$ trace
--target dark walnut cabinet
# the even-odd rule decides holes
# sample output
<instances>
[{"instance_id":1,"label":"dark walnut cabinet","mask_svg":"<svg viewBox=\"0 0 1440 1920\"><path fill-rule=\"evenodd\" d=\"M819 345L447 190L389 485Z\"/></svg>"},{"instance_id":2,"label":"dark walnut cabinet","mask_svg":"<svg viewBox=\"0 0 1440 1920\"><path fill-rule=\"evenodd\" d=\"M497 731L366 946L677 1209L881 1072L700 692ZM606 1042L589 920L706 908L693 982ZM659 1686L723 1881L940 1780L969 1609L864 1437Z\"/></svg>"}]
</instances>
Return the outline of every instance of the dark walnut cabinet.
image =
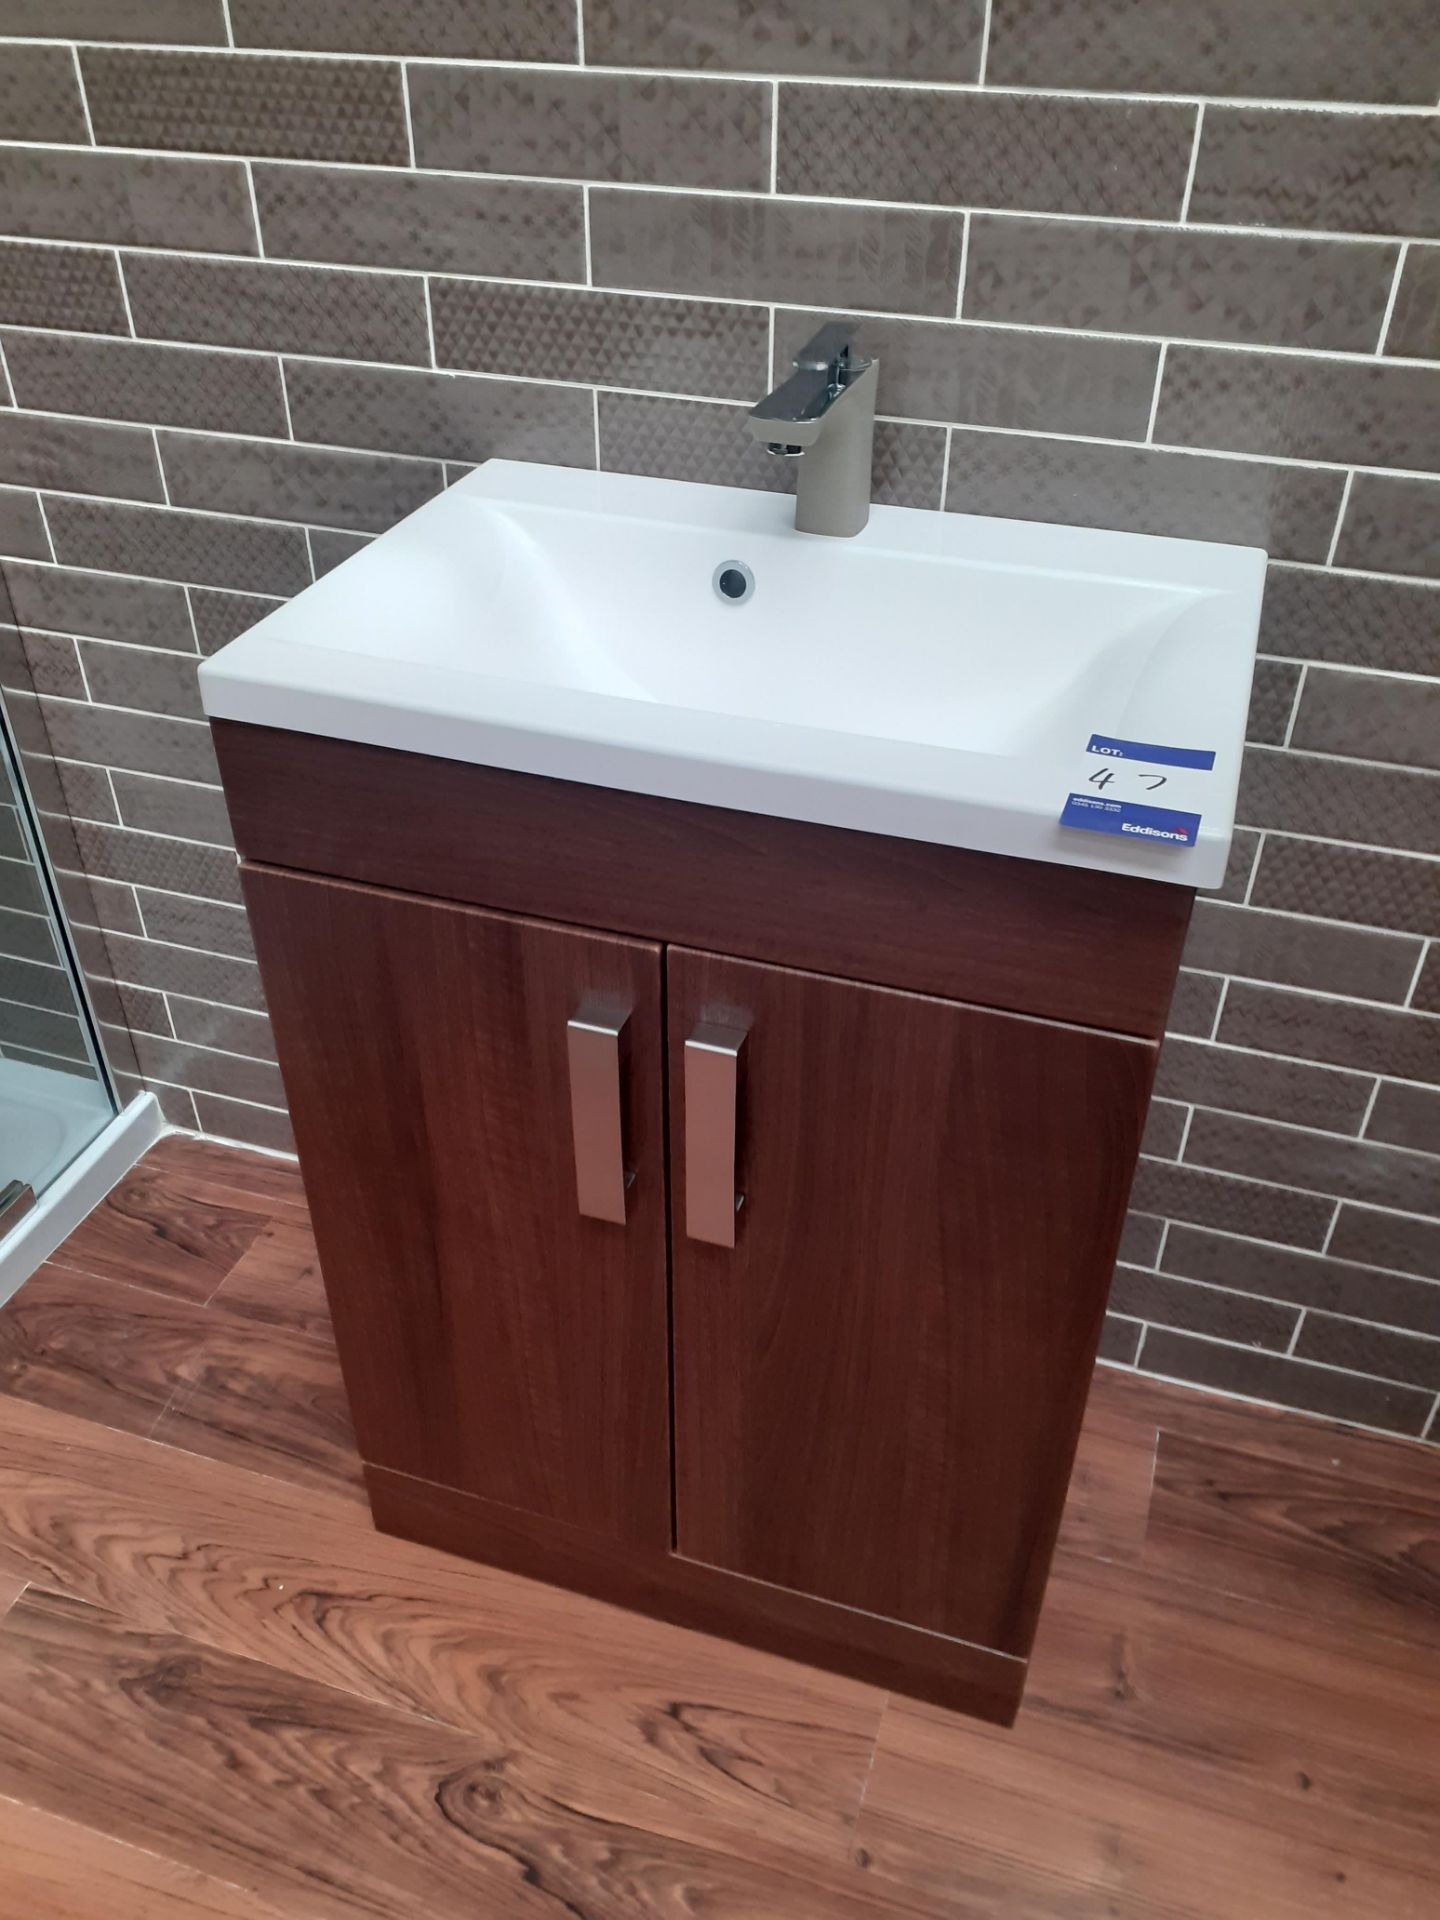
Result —
<instances>
[{"instance_id":1,"label":"dark walnut cabinet","mask_svg":"<svg viewBox=\"0 0 1440 1920\"><path fill-rule=\"evenodd\" d=\"M384 1529L1006 1723L1019 1705L1191 896L1186 889L780 821L221 722L215 729L255 936L373 1511Z\"/></svg>"}]
</instances>

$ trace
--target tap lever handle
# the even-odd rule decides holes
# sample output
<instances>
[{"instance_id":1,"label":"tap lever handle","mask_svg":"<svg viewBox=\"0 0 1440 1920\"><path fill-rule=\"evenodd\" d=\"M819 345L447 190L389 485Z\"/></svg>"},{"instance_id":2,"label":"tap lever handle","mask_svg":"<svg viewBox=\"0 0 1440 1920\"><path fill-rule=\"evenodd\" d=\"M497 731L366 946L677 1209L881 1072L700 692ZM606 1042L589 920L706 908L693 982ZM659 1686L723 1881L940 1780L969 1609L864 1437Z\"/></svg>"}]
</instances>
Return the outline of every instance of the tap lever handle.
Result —
<instances>
[{"instance_id":1,"label":"tap lever handle","mask_svg":"<svg viewBox=\"0 0 1440 1920\"><path fill-rule=\"evenodd\" d=\"M795 354L793 364L797 370L821 372L833 371L841 384L866 368L869 362L857 349L859 327L843 322L827 322Z\"/></svg>"}]
</instances>

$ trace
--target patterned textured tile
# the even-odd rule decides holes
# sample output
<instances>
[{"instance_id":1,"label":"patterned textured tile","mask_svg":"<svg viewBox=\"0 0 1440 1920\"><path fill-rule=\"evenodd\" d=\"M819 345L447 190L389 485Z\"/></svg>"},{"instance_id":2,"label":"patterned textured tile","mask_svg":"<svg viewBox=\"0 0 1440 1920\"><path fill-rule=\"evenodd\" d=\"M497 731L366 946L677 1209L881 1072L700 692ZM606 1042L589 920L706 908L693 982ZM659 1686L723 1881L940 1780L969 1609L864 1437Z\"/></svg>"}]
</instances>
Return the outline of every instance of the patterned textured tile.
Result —
<instances>
[{"instance_id":1,"label":"patterned textured tile","mask_svg":"<svg viewBox=\"0 0 1440 1920\"><path fill-rule=\"evenodd\" d=\"M0 485L0 556L30 559L49 559L50 549L37 501L33 493Z\"/></svg>"},{"instance_id":2,"label":"patterned textured tile","mask_svg":"<svg viewBox=\"0 0 1440 1920\"><path fill-rule=\"evenodd\" d=\"M1227 903L1240 903L1245 899L1257 851L1262 836L1256 831L1243 828L1234 828L1222 886L1213 894L1206 897Z\"/></svg>"},{"instance_id":3,"label":"patterned textured tile","mask_svg":"<svg viewBox=\"0 0 1440 1920\"><path fill-rule=\"evenodd\" d=\"M116 263L112 255L72 247L12 243L0 245L0 323L26 327L63 327L91 333L128 333L128 327Z\"/></svg>"},{"instance_id":4,"label":"patterned textured tile","mask_svg":"<svg viewBox=\"0 0 1440 1920\"><path fill-rule=\"evenodd\" d=\"M70 499L53 499L46 507L60 564L287 597L310 583L304 536L298 529L259 522L251 524L192 513Z\"/></svg>"},{"instance_id":5,"label":"patterned textured tile","mask_svg":"<svg viewBox=\"0 0 1440 1920\"><path fill-rule=\"evenodd\" d=\"M994 0L986 73L991 85L1355 101L1432 103L1440 88L1440 21L1428 0L1269 0L1205 0L1205 4L1175 6L1171 0Z\"/></svg>"},{"instance_id":6,"label":"patterned textured tile","mask_svg":"<svg viewBox=\"0 0 1440 1920\"><path fill-rule=\"evenodd\" d=\"M72 638L46 634L22 634L19 649L24 664L6 665L3 684L37 693L82 700L87 698L85 680L81 671L75 642Z\"/></svg>"},{"instance_id":7,"label":"patterned textured tile","mask_svg":"<svg viewBox=\"0 0 1440 1920\"><path fill-rule=\"evenodd\" d=\"M257 165L253 173L265 251L269 257L493 275L526 279L584 279L582 195L578 188L520 182L469 180L325 168Z\"/></svg>"},{"instance_id":8,"label":"patterned textured tile","mask_svg":"<svg viewBox=\"0 0 1440 1920\"><path fill-rule=\"evenodd\" d=\"M1193 221L1421 236L1440 234L1440 121L1432 115L1371 115L1273 109L1212 107L1206 113L1188 217Z\"/></svg>"},{"instance_id":9,"label":"patterned textured tile","mask_svg":"<svg viewBox=\"0 0 1440 1920\"><path fill-rule=\"evenodd\" d=\"M469 59L571 61L577 56L576 10L571 0L307 0L299 7L290 0L229 0L237 45L328 51L444 56Z\"/></svg>"},{"instance_id":10,"label":"patterned textured tile","mask_svg":"<svg viewBox=\"0 0 1440 1920\"><path fill-rule=\"evenodd\" d=\"M523 386L506 381L470 379L462 375L334 366L295 360L285 364L294 433L302 440L476 462L496 457L537 460L559 465L594 466L593 406L589 393L579 388Z\"/></svg>"},{"instance_id":11,"label":"patterned textured tile","mask_svg":"<svg viewBox=\"0 0 1440 1920\"><path fill-rule=\"evenodd\" d=\"M1358 1134L1369 1107L1373 1077L1300 1062L1271 1059L1234 1048L1219 1047L1170 1036L1162 1047L1155 1091L1170 1100L1353 1135Z\"/></svg>"},{"instance_id":12,"label":"patterned textured tile","mask_svg":"<svg viewBox=\"0 0 1440 1920\"><path fill-rule=\"evenodd\" d=\"M1418 1390L1354 1376L1302 1362L1165 1329L1154 1329L1147 1337L1140 1361L1141 1371L1363 1425L1415 1436L1422 1432L1434 1397Z\"/></svg>"},{"instance_id":13,"label":"patterned textured tile","mask_svg":"<svg viewBox=\"0 0 1440 1920\"><path fill-rule=\"evenodd\" d=\"M1389 363L1368 364L1267 354L1243 354L1217 349L1175 347L1167 357L1155 430L1157 441L1245 452L1383 466L1440 469L1440 369Z\"/></svg>"},{"instance_id":14,"label":"patterned textured tile","mask_svg":"<svg viewBox=\"0 0 1440 1920\"><path fill-rule=\"evenodd\" d=\"M194 1097L200 1128L214 1137L277 1152L294 1153L296 1142L286 1113L261 1106L241 1103L208 1093L198 1092Z\"/></svg>"},{"instance_id":15,"label":"patterned textured tile","mask_svg":"<svg viewBox=\"0 0 1440 1920\"><path fill-rule=\"evenodd\" d=\"M238 162L19 148L0 149L0 221L9 234L137 246L254 254L256 241L243 167Z\"/></svg>"},{"instance_id":16,"label":"patterned textured tile","mask_svg":"<svg viewBox=\"0 0 1440 1920\"><path fill-rule=\"evenodd\" d=\"M79 87L68 47L9 46L0 51L0 139L8 140L89 144L89 139Z\"/></svg>"},{"instance_id":17,"label":"patterned textured tile","mask_svg":"<svg viewBox=\"0 0 1440 1920\"><path fill-rule=\"evenodd\" d=\"M194 1044L273 1061L276 1057L274 1040L268 1019L239 1009L219 1007L175 996L168 1003L176 1037Z\"/></svg>"},{"instance_id":18,"label":"patterned textured tile","mask_svg":"<svg viewBox=\"0 0 1440 1920\"><path fill-rule=\"evenodd\" d=\"M1343 475L1333 472L1138 448L1133 449L959 431L952 438L948 510L1257 545L1287 559L1324 560L1331 538L1343 488Z\"/></svg>"},{"instance_id":19,"label":"patterned textured tile","mask_svg":"<svg viewBox=\"0 0 1440 1920\"><path fill-rule=\"evenodd\" d=\"M150 435L136 428L99 425L0 409L0 481L23 486L155 501L163 498Z\"/></svg>"},{"instance_id":20,"label":"patterned textured tile","mask_svg":"<svg viewBox=\"0 0 1440 1920\"><path fill-rule=\"evenodd\" d=\"M332 451L273 442L220 439L164 432L159 437L170 500L177 506L376 532L384 531L444 489L438 462L403 459L387 455Z\"/></svg>"},{"instance_id":21,"label":"patterned textured tile","mask_svg":"<svg viewBox=\"0 0 1440 1920\"><path fill-rule=\"evenodd\" d=\"M778 186L781 193L863 195L880 199L1051 212L1170 219L1179 214L1192 143L1195 108L1179 105L1048 99L888 88L781 87L778 141Z\"/></svg>"},{"instance_id":22,"label":"patterned textured tile","mask_svg":"<svg viewBox=\"0 0 1440 1920\"><path fill-rule=\"evenodd\" d=\"M198 655L175 655L151 649L138 649L103 641L87 640L79 645L92 698L96 703L166 715L204 719L197 681Z\"/></svg>"},{"instance_id":23,"label":"patterned textured tile","mask_svg":"<svg viewBox=\"0 0 1440 1920\"><path fill-rule=\"evenodd\" d=\"M676 292L705 297L779 300L802 305L852 306L947 315L955 308L962 224L955 216L888 209L789 203L774 199L722 198L598 189L591 192L591 239L595 283L638 291Z\"/></svg>"},{"instance_id":24,"label":"patterned textured tile","mask_svg":"<svg viewBox=\"0 0 1440 1920\"><path fill-rule=\"evenodd\" d=\"M409 157L400 67L369 61L328 61L215 53L166 53L110 48L82 49L80 60L97 143L103 146L173 149L403 166Z\"/></svg>"},{"instance_id":25,"label":"patterned textured tile","mask_svg":"<svg viewBox=\"0 0 1440 1920\"><path fill-rule=\"evenodd\" d=\"M1401 1003L1408 990L1420 949L1417 942L1396 932L1364 931L1353 927L1331 926L1290 914L1274 913L1203 899L1197 901L1184 952L1185 966L1217 974L1279 983L1326 993Z\"/></svg>"},{"instance_id":26,"label":"patterned textured tile","mask_svg":"<svg viewBox=\"0 0 1440 1920\"><path fill-rule=\"evenodd\" d=\"M1440 874L1430 861L1316 840L1297 839L1271 834L1266 841L1252 897L1254 904L1367 926L1421 934L1440 934ZM1402 689L1415 684L1400 682Z\"/></svg>"},{"instance_id":27,"label":"patterned textured tile","mask_svg":"<svg viewBox=\"0 0 1440 1920\"><path fill-rule=\"evenodd\" d=\"M1349 672L1328 672L1317 669L1308 674L1292 740L1294 748L1440 770L1440 678L1428 684Z\"/></svg>"},{"instance_id":28,"label":"patterned textured tile","mask_svg":"<svg viewBox=\"0 0 1440 1920\"><path fill-rule=\"evenodd\" d=\"M116 980L126 983L261 1012L265 1010L257 967L247 962L113 933L106 933L105 943Z\"/></svg>"},{"instance_id":29,"label":"patterned textured tile","mask_svg":"<svg viewBox=\"0 0 1440 1920\"><path fill-rule=\"evenodd\" d=\"M1227 991L1218 1038L1225 1043L1414 1080L1440 1083L1440 1021L1420 1013L1236 982ZM1370 1260L1374 1256L1361 1252L1345 1252L1342 1257ZM1375 1257L1375 1265L1396 1264Z\"/></svg>"},{"instance_id":30,"label":"patterned textured tile","mask_svg":"<svg viewBox=\"0 0 1440 1920\"><path fill-rule=\"evenodd\" d=\"M1200 1286L1159 1273L1147 1273L1120 1265L1116 1270L1110 1296L1112 1309L1161 1327L1201 1332L1217 1338L1277 1352L1286 1351L1300 1317L1296 1310L1229 1291Z\"/></svg>"},{"instance_id":31,"label":"patterned textured tile","mask_svg":"<svg viewBox=\"0 0 1440 1920\"><path fill-rule=\"evenodd\" d=\"M1212 1226L1276 1243L1319 1250L1334 1212L1333 1202L1313 1194L1303 1193L1189 1165L1144 1159L1139 1162L1130 1200L1136 1209L1176 1220Z\"/></svg>"},{"instance_id":32,"label":"patterned textured tile","mask_svg":"<svg viewBox=\"0 0 1440 1920\"><path fill-rule=\"evenodd\" d=\"M1425 774L1252 746L1246 750L1236 817L1245 824L1287 832L1326 836L1404 851L1440 854L1440 783Z\"/></svg>"},{"instance_id":33,"label":"patterned textured tile","mask_svg":"<svg viewBox=\"0 0 1440 1920\"><path fill-rule=\"evenodd\" d=\"M1377 1266L1429 1277L1440 1271L1440 1230L1433 1223L1374 1211L1352 1205L1342 1205L1332 1242L1333 1251L1342 1258L1371 1261Z\"/></svg>"},{"instance_id":34,"label":"patterned textured tile","mask_svg":"<svg viewBox=\"0 0 1440 1920\"><path fill-rule=\"evenodd\" d=\"M138 888L137 897L148 938L246 959L254 958L247 917L242 907L211 900Z\"/></svg>"},{"instance_id":35,"label":"patterned textured tile","mask_svg":"<svg viewBox=\"0 0 1440 1920\"><path fill-rule=\"evenodd\" d=\"M168 259L137 255L124 258L124 271L138 333L154 338L426 365L429 359L423 288L417 280L270 264Z\"/></svg>"},{"instance_id":36,"label":"patterned textured tile","mask_svg":"<svg viewBox=\"0 0 1440 1920\"><path fill-rule=\"evenodd\" d=\"M1440 484L1423 479L1358 474L1352 486L1335 559L1337 565L1440 579Z\"/></svg>"},{"instance_id":37,"label":"patterned textured tile","mask_svg":"<svg viewBox=\"0 0 1440 1920\"><path fill-rule=\"evenodd\" d=\"M200 652L208 657L282 605L282 601L239 593L192 587L189 596Z\"/></svg>"},{"instance_id":38,"label":"patterned textured tile","mask_svg":"<svg viewBox=\"0 0 1440 1920\"><path fill-rule=\"evenodd\" d=\"M1187 1162L1403 1211L1426 1215L1440 1211L1440 1189L1430 1157L1379 1144L1227 1114L1197 1111L1186 1144Z\"/></svg>"},{"instance_id":39,"label":"patterned textured tile","mask_svg":"<svg viewBox=\"0 0 1440 1920\"><path fill-rule=\"evenodd\" d=\"M1413 1150L1440 1156L1440 1091L1416 1088L1395 1083L1386 1083L1381 1086L1366 1128L1366 1137ZM1435 1331L1440 1334L1440 1313Z\"/></svg>"},{"instance_id":40,"label":"patterned textured tile","mask_svg":"<svg viewBox=\"0 0 1440 1920\"><path fill-rule=\"evenodd\" d=\"M132 645L162 647L174 651L193 650L194 643L183 589L143 580L129 580L57 567L16 563L5 570L16 619L25 627L126 642Z\"/></svg>"},{"instance_id":41,"label":"patterned textured tile","mask_svg":"<svg viewBox=\"0 0 1440 1920\"><path fill-rule=\"evenodd\" d=\"M1301 668L1288 662L1260 659L1256 663L1247 722L1246 738L1251 741L1274 745L1283 744L1293 709Z\"/></svg>"},{"instance_id":42,"label":"patterned textured tile","mask_svg":"<svg viewBox=\"0 0 1440 1920\"><path fill-rule=\"evenodd\" d=\"M538 379L557 379L733 398L763 394L769 382L769 317L764 308L676 298L631 296L582 290L515 287L437 280L430 287L437 359L445 366Z\"/></svg>"},{"instance_id":43,"label":"patterned textured tile","mask_svg":"<svg viewBox=\"0 0 1440 1920\"><path fill-rule=\"evenodd\" d=\"M1440 1290L1374 1268L1347 1261L1272 1247L1177 1224L1167 1237L1164 1256L1168 1272L1328 1312L1339 1313L1440 1336Z\"/></svg>"},{"instance_id":44,"label":"patterned textured tile","mask_svg":"<svg viewBox=\"0 0 1440 1920\"><path fill-rule=\"evenodd\" d=\"M647 184L765 191L769 185L771 88L760 83L427 66L411 68L409 82L416 157L421 167Z\"/></svg>"},{"instance_id":45,"label":"patterned textured tile","mask_svg":"<svg viewBox=\"0 0 1440 1920\"><path fill-rule=\"evenodd\" d=\"M601 467L608 470L782 492L795 490L794 463L771 458L745 431L746 408L633 394L602 393L599 397ZM888 504L924 508L938 507L944 448L944 430L879 421L875 430L873 499Z\"/></svg>"},{"instance_id":46,"label":"patterned textured tile","mask_svg":"<svg viewBox=\"0 0 1440 1920\"><path fill-rule=\"evenodd\" d=\"M223 46L226 42L223 0L0 0L0 33L32 38L47 37L116 41Z\"/></svg>"},{"instance_id":47,"label":"patterned textured tile","mask_svg":"<svg viewBox=\"0 0 1440 1920\"><path fill-rule=\"evenodd\" d=\"M958 81L973 81L978 75L984 8L981 0L896 0L882 8L869 0L835 0L821 8L809 0L586 0L586 53L591 62L608 65Z\"/></svg>"},{"instance_id":48,"label":"patterned textured tile","mask_svg":"<svg viewBox=\"0 0 1440 1920\"><path fill-rule=\"evenodd\" d=\"M1440 246L1429 247L1412 245L1408 251L1385 344L1387 354L1440 360Z\"/></svg>"},{"instance_id":49,"label":"patterned textured tile","mask_svg":"<svg viewBox=\"0 0 1440 1920\"><path fill-rule=\"evenodd\" d=\"M286 436L287 428L276 360L122 341L5 333L4 348L18 405L46 411L230 432Z\"/></svg>"},{"instance_id":50,"label":"patterned textured tile","mask_svg":"<svg viewBox=\"0 0 1440 1920\"><path fill-rule=\"evenodd\" d=\"M1268 571L1259 645L1263 653L1404 673L1440 673L1440 591L1413 582L1378 580L1272 564ZM1383 480L1382 487L1405 484ZM1365 475L1356 483L1364 488Z\"/></svg>"},{"instance_id":51,"label":"patterned textured tile","mask_svg":"<svg viewBox=\"0 0 1440 1920\"><path fill-rule=\"evenodd\" d=\"M332 570L369 544L371 536L345 532L315 529L310 532L309 541L316 579Z\"/></svg>"},{"instance_id":52,"label":"patterned textured tile","mask_svg":"<svg viewBox=\"0 0 1440 1920\"><path fill-rule=\"evenodd\" d=\"M1419 1011L1431 1014L1440 1014L1440 944L1434 944L1428 951L1412 993L1411 1005Z\"/></svg>"},{"instance_id":53,"label":"patterned textured tile","mask_svg":"<svg viewBox=\"0 0 1440 1920\"><path fill-rule=\"evenodd\" d=\"M114 769L110 778L119 808L119 824L142 832L168 835L221 847L232 846L233 840L222 791L214 788Z\"/></svg>"},{"instance_id":54,"label":"patterned textured tile","mask_svg":"<svg viewBox=\"0 0 1440 1920\"><path fill-rule=\"evenodd\" d=\"M863 347L880 359L879 407L885 413L991 427L1027 428L1121 438L1144 438L1151 403L1158 349L1154 344L1019 332L975 326L861 318L857 323ZM828 314L780 312L776 316L775 347L777 367L782 369Z\"/></svg>"},{"instance_id":55,"label":"patterned textured tile","mask_svg":"<svg viewBox=\"0 0 1440 1920\"><path fill-rule=\"evenodd\" d=\"M259 1104L280 1104L284 1097L278 1069L270 1063L234 1057L147 1035L136 1035L136 1048L142 1071L150 1077Z\"/></svg>"},{"instance_id":56,"label":"patterned textured tile","mask_svg":"<svg viewBox=\"0 0 1440 1920\"><path fill-rule=\"evenodd\" d=\"M207 726L194 722L73 704L46 703L44 719L55 755L118 769L131 769L173 779L202 782L218 782L218 772Z\"/></svg>"},{"instance_id":57,"label":"patterned textured tile","mask_svg":"<svg viewBox=\"0 0 1440 1920\"><path fill-rule=\"evenodd\" d=\"M965 316L1025 324L1369 352L1377 343L1398 254L1394 244L1322 241L980 215L972 219L964 304Z\"/></svg>"},{"instance_id":58,"label":"patterned textured tile","mask_svg":"<svg viewBox=\"0 0 1440 1920\"><path fill-rule=\"evenodd\" d=\"M1295 1349L1296 1356L1343 1370L1409 1384L1432 1391L1440 1387L1440 1340L1376 1328L1321 1314L1308 1314Z\"/></svg>"},{"instance_id":59,"label":"patterned textured tile","mask_svg":"<svg viewBox=\"0 0 1440 1920\"><path fill-rule=\"evenodd\" d=\"M198 846L183 841L135 832L127 829L80 822L76 827L86 872L98 877L236 904L240 899L236 858L228 849Z\"/></svg>"}]
</instances>

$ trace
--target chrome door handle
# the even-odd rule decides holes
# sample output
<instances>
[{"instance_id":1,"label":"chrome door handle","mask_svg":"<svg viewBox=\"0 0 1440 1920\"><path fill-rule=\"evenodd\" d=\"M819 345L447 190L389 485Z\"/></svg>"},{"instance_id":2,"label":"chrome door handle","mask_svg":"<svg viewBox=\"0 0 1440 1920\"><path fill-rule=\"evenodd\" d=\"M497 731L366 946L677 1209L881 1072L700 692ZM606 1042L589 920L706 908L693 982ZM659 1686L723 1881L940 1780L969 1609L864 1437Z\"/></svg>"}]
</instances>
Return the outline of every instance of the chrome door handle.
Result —
<instances>
[{"instance_id":1,"label":"chrome door handle","mask_svg":"<svg viewBox=\"0 0 1440 1920\"><path fill-rule=\"evenodd\" d=\"M630 1010L618 1011L613 1000L589 994L566 1025L572 1125L578 1211L584 1216L622 1225L626 1222L626 1193L633 1177L626 1172L623 1133L621 1078Z\"/></svg>"},{"instance_id":2,"label":"chrome door handle","mask_svg":"<svg viewBox=\"0 0 1440 1920\"><path fill-rule=\"evenodd\" d=\"M736 1189L739 1073L746 1032L741 1029L702 1021L684 1044L686 1187L686 1233L692 1239L728 1248L735 1246L737 1215L744 1201Z\"/></svg>"}]
</instances>

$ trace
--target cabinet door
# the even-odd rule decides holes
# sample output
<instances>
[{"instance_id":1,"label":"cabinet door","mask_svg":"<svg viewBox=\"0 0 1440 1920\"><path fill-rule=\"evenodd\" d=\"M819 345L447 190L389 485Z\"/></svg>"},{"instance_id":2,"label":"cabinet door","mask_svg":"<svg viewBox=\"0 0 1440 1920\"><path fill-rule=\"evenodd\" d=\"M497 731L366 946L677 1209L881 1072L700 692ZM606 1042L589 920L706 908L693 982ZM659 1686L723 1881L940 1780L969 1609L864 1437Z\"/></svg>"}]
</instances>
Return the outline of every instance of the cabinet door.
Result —
<instances>
[{"instance_id":1,"label":"cabinet door","mask_svg":"<svg viewBox=\"0 0 1440 1920\"><path fill-rule=\"evenodd\" d=\"M383 891L247 866L244 883L360 1448L367 1461L626 1540L664 1546L670 1539L667 1331L659 947ZM590 1103L577 1169L571 1090ZM569 1022L587 1020L577 1064L573 1082ZM624 1211L623 1224L581 1212L583 1182L589 1207ZM603 1026L628 1013L622 1036L610 1049Z\"/></svg>"},{"instance_id":2,"label":"cabinet door","mask_svg":"<svg viewBox=\"0 0 1440 1920\"><path fill-rule=\"evenodd\" d=\"M1028 1651L1068 1478L1153 1071L1154 1047L1088 1030L672 948L667 955L674 1240L672 1258L677 1551L692 1559L1011 1653ZM743 1031L735 1097L733 1248L712 1243L726 1216L732 1046Z\"/></svg>"}]
</instances>

